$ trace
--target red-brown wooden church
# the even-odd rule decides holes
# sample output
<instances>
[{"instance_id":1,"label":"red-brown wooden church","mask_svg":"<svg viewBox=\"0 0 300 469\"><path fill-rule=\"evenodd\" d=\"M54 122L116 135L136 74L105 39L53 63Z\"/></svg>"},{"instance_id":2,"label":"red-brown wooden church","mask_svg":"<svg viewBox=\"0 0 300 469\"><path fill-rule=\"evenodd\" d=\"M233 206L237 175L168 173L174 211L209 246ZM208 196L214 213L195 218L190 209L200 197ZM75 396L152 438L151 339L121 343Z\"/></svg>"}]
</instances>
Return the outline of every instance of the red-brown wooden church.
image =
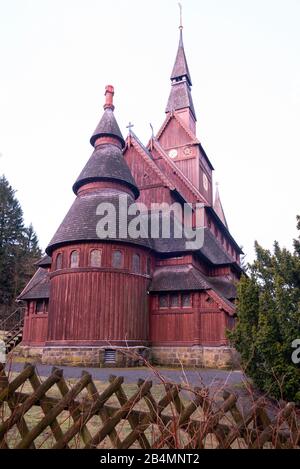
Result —
<instances>
[{"instance_id":1,"label":"red-brown wooden church","mask_svg":"<svg viewBox=\"0 0 300 469\"><path fill-rule=\"evenodd\" d=\"M27 306L22 344L16 353L38 357L43 363L78 364L101 366L110 364L127 365L136 364L136 356L123 351L129 350L160 364L186 364L204 366L224 366L230 363L233 353L227 343L226 329L234 326L236 289L235 285L241 275L240 258L241 250L229 231L218 191L213 200L212 165L196 135L196 115L191 93L192 82L186 59L180 27L180 40L171 79L171 90L166 109L166 117L157 135L152 137L145 147L131 130L125 142L114 116L113 86L106 87L104 113L90 141L95 150L73 186L76 197L72 206L50 242L34 276L19 297ZM97 208L102 202L112 204L118 212L118 197L127 195L127 203L142 202L148 206L152 203L202 204L199 220L192 216L190 222L203 230L204 242L200 248L187 248L182 239L171 238L141 239L116 236L112 239L99 239L96 230L98 221Z\"/></svg>"}]
</instances>

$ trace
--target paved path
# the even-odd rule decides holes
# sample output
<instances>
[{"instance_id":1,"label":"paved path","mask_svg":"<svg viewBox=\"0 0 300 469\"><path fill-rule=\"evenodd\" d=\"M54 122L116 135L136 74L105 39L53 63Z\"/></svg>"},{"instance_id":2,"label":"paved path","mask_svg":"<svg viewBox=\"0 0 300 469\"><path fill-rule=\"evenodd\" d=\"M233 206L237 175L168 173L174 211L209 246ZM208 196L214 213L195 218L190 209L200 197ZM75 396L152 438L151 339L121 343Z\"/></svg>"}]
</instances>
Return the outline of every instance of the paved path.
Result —
<instances>
[{"instance_id":1,"label":"paved path","mask_svg":"<svg viewBox=\"0 0 300 469\"><path fill-rule=\"evenodd\" d=\"M224 386L230 386L241 383L245 380L243 373L239 371L231 371L204 369L194 370L187 370L183 371L179 369L173 369L161 367L157 369L160 375L164 377L167 381L178 382L187 382L194 386L198 386L202 385L217 388ZM91 368L60 366L64 371L65 378L80 378L83 370L88 371L95 380L107 381L110 375L123 376L125 383L136 383L138 379L151 379L155 384L162 383L161 379L150 369L145 367L135 368ZM37 364L38 373L42 376L48 376L51 372L52 366ZM20 371L24 368L24 363L7 363L7 370L16 371Z\"/></svg>"}]
</instances>

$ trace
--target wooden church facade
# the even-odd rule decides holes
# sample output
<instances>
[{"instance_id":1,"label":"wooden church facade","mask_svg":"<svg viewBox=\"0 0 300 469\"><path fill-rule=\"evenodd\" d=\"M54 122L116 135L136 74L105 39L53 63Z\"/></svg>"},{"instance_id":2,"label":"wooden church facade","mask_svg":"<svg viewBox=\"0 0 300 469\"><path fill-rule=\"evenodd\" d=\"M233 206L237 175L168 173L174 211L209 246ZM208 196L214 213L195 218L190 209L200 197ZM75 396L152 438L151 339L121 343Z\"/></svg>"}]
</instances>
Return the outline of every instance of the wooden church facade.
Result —
<instances>
[{"instance_id":1,"label":"wooden church facade","mask_svg":"<svg viewBox=\"0 0 300 469\"><path fill-rule=\"evenodd\" d=\"M114 116L113 86L106 87L104 113L90 141L95 150L73 186L75 201L46 249L46 254L37 265L38 270L19 297L27 305L22 343L14 353L38 357L43 363L78 364L101 366L115 364L128 366L139 363L145 358L160 364L185 364L204 366L224 366L229 364L233 355L226 338L226 330L234 327L236 286L241 274L240 257L242 251L229 232L218 191L213 199L212 165L196 135L196 116L191 93L192 82L187 63L180 28L180 38L177 55L171 77L171 90L164 123L156 136L152 136L147 146L143 145L131 129L125 142ZM97 230L99 204L109 204L115 208L116 218L120 219L118 200L125 197L128 209L138 202L148 207L152 204L191 204L193 212L179 221L201 231L204 240L201 246L189 247L185 239L154 237L133 238L116 234L108 239L100 239Z\"/></svg>"}]
</instances>

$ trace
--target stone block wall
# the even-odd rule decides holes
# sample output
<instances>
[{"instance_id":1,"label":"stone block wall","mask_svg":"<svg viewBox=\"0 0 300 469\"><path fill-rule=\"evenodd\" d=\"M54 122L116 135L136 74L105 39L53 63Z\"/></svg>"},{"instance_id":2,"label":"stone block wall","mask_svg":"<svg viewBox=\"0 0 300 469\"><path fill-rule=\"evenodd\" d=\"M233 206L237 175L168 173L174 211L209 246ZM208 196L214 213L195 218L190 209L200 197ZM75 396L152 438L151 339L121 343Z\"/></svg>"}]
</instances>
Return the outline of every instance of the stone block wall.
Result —
<instances>
[{"instance_id":1,"label":"stone block wall","mask_svg":"<svg viewBox=\"0 0 300 469\"><path fill-rule=\"evenodd\" d=\"M213 347L196 346L192 347L152 347L151 352L152 363L157 365L168 366L188 366L206 368L237 368L239 363L239 358L237 353L233 348L224 346L222 347Z\"/></svg>"},{"instance_id":2,"label":"stone block wall","mask_svg":"<svg viewBox=\"0 0 300 469\"><path fill-rule=\"evenodd\" d=\"M239 357L237 352L232 348L224 346L222 347L205 347L201 346L187 347L130 347L126 348L110 347L38 347L18 346L9 355L14 361L28 361L52 365L80 366L97 367L117 367L121 368L126 367L144 366L144 358L154 365L165 366L184 366L191 367L224 369L233 368L238 368L239 364ZM105 353L107 349L115 351L115 358L114 363L106 362Z\"/></svg>"},{"instance_id":3,"label":"stone block wall","mask_svg":"<svg viewBox=\"0 0 300 469\"><path fill-rule=\"evenodd\" d=\"M31 361L37 363L52 365L78 366L99 367L127 367L140 366L144 365L144 359L149 360L150 352L147 347L130 347L126 348L110 347L37 347L20 346L11 352L10 357L16 361ZM106 362L105 352L108 348L111 351L115 351L115 358L114 362Z\"/></svg>"}]
</instances>

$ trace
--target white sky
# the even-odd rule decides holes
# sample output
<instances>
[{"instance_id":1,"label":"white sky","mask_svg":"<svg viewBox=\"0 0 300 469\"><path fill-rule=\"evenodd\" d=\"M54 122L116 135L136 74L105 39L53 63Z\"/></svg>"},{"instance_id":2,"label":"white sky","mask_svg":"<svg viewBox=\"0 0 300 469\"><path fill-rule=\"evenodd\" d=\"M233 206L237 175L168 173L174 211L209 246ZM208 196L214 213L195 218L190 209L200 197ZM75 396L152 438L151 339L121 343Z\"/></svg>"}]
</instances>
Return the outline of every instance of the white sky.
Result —
<instances>
[{"instance_id":1,"label":"white sky","mask_svg":"<svg viewBox=\"0 0 300 469\"><path fill-rule=\"evenodd\" d=\"M164 112L170 89L170 75L177 52L179 12L176 0L0 0L0 174L4 173L17 192L28 225L32 221L44 249L75 198L70 188L92 152L89 139L102 114L105 85L112 84L115 88L116 116L125 138L129 120L135 124L134 131L145 144L149 139L151 122L157 132L165 117ZM215 169L214 181L220 181L220 191L226 215L232 234L251 260L255 238L265 247L271 248L274 238L289 248L297 233L295 216L300 212L299 193L300 141L300 0L182 0L185 49L193 82L192 92L198 120L197 133Z\"/></svg>"}]
</instances>

